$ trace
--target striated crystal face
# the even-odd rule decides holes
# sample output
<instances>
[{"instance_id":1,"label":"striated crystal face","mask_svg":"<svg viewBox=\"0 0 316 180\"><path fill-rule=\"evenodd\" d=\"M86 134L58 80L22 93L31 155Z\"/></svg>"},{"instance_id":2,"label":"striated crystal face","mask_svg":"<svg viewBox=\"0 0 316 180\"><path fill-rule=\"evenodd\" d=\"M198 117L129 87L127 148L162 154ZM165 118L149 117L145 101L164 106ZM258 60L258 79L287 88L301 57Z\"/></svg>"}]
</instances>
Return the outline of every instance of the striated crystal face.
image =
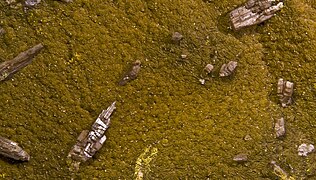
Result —
<instances>
[{"instance_id":1,"label":"striated crystal face","mask_svg":"<svg viewBox=\"0 0 316 180\"><path fill-rule=\"evenodd\" d=\"M231 10L230 16L232 24L235 30L238 30L244 27L245 27L253 25L258 24L271 18L278 11L282 8L283 8L283 2L280 2L276 4L269 0L256 1L254 0L249 0L245 5L238 8L232 11Z\"/></svg>"},{"instance_id":2,"label":"striated crystal face","mask_svg":"<svg viewBox=\"0 0 316 180\"><path fill-rule=\"evenodd\" d=\"M91 128L91 130L86 130L82 131L82 132L77 139L77 142L70 151L68 155L69 158L76 161L84 162L91 158L102 146L103 144L106 140L106 136L104 135L110 124L110 117L113 112L115 109L115 103L117 102L113 102L106 110L103 110L93 124Z\"/></svg>"},{"instance_id":3,"label":"striated crystal face","mask_svg":"<svg viewBox=\"0 0 316 180\"><path fill-rule=\"evenodd\" d=\"M237 66L237 62L235 61L230 61L229 63L225 64L223 64L220 70L220 74L219 72L220 77L222 77L229 76L233 74Z\"/></svg>"},{"instance_id":4,"label":"striated crystal face","mask_svg":"<svg viewBox=\"0 0 316 180\"><path fill-rule=\"evenodd\" d=\"M290 82L291 81L286 81L281 78L278 80L277 89L277 95L279 96L279 100L283 108L291 104L293 100L292 101L292 97L294 90L294 83Z\"/></svg>"},{"instance_id":5,"label":"striated crystal face","mask_svg":"<svg viewBox=\"0 0 316 180\"><path fill-rule=\"evenodd\" d=\"M29 161L30 159L30 158L29 154L25 151L19 146L17 145L19 144L8 139L1 137L0 138L0 154L4 155L5 156L16 160L25 161Z\"/></svg>"}]
</instances>

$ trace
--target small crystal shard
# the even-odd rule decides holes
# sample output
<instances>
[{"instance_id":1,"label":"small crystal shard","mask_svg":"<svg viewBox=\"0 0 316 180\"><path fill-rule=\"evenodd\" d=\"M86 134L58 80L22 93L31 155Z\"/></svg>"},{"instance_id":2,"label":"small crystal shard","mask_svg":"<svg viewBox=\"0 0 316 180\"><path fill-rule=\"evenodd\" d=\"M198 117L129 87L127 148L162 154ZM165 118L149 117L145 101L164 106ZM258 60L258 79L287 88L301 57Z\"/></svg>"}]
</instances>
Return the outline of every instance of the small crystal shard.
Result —
<instances>
[{"instance_id":1,"label":"small crystal shard","mask_svg":"<svg viewBox=\"0 0 316 180\"><path fill-rule=\"evenodd\" d=\"M308 154L314 150L314 146L311 144L304 144L306 143L302 144L298 147L298 155L301 156L307 156L307 154Z\"/></svg>"},{"instance_id":2,"label":"small crystal shard","mask_svg":"<svg viewBox=\"0 0 316 180\"><path fill-rule=\"evenodd\" d=\"M224 77L229 76L233 74L237 66L237 62L235 61L230 61L229 63L225 64L223 64L220 70L219 76L222 77Z\"/></svg>"},{"instance_id":3,"label":"small crystal shard","mask_svg":"<svg viewBox=\"0 0 316 180\"><path fill-rule=\"evenodd\" d=\"M179 44L182 39L183 39L183 35L178 32L177 32L173 33L173 34L171 39L174 43Z\"/></svg>"},{"instance_id":4,"label":"small crystal shard","mask_svg":"<svg viewBox=\"0 0 316 180\"><path fill-rule=\"evenodd\" d=\"M244 162L248 161L248 156L246 154L242 153L237 155L233 158L234 161L239 162Z\"/></svg>"},{"instance_id":5,"label":"small crystal shard","mask_svg":"<svg viewBox=\"0 0 316 180\"><path fill-rule=\"evenodd\" d=\"M124 74L123 78L120 79L119 84L120 85L122 86L127 84L129 82L137 78L139 72L141 68L141 61L137 60L133 63L133 64L129 71Z\"/></svg>"},{"instance_id":6,"label":"small crystal shard","mask_svg":"<svg viewBox=\"0 0 316 180\"><path fill-rule=\"evenodd\" d=\"M293 100L292 101L292 97L294 90L294 83L290 82L291 81L286 81L281 78L278 80L277 89L277 95L279 96L279 100L283 108L291 104Z\"/></svg>"},{"instance_id":7,"label":"small crystal shard","mask_svg":"<svg viewBox=\"0 0 316 180\"><path fill-rule=\"evenodd\" d=\"M25 5L27 6L31 6L29 7L34 6L40 3L42 1L40 0L25 0Z\"/></svg>"},{"instance_id":8,"label":"small crystal shard","mask_svg":"<svg viewBox=\"0 0 316 180\"><path fill-rule=\"evenodd\" d=\"M282 118L278 119L277 120L275 124L275 129L277 139L278 138L283 137L285 134L285 124L283 116Z\"/></svg>"}]
</instances>

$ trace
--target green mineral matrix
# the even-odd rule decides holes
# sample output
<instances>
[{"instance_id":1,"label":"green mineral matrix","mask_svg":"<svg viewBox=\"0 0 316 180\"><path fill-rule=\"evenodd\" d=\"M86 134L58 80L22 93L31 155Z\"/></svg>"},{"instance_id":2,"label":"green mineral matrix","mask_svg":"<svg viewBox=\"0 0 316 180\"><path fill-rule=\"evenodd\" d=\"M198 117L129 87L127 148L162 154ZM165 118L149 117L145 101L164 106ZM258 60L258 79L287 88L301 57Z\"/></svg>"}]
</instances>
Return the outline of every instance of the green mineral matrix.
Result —
<instances>
[{"instance_id":1,"label":"green mineral matrix","mask_svg":"<svg viewBox=\"0 0 316 180\"><path fill-rule=\"evenodd\" d=\"M137 0L133 1L111 0L75 0L71 3L49 0L42 1L35 8L24 10L20 0L8 4L9 0L0 2L0 27L6 31L0 35L0 63L9 60L38 43L42 43L45 47L33 60L31 64L17 72L12 78L0 83L0 135L18 143L31 157L30 161L23 163L0 157L0 179L173 179L274 179L283 178L280 168L290 176L299 179L316 179L316 156L314 152L305 157L298 156L297 147L303 143L315 144L316 132L316 81L315 76L316 72L316 2L311 0L293 0L284 2L284 8L262 24L234 31L229 22L229 12L247 2L239 0L206 1L198 0L175 1L171 0ZM107 108L115 100L117 108L111 117L111 124L106 133L107 141L91 160L81 164L78 172L72 172L67 163L67 155L82 130L88 129L103 109ZM278 78L294 82L294 104L284 108L280 106L276 92ZM136 60L141 61L141 68L137 78L120 87L117 83ZM238 68L232 77L220 78L218 72L221 65L230 61L238 61ZM282 139L275 138L274 121L283 116L286 126L286 136ZM200 73L208 63L214 65L214 71L203 86L199 80ZM179 44L172 43L171 37L174 32L180 32L184 37ZM232 159L239 153L247 154L248 160L241 164ZM272 167L271 161L279 166ZM186 55L186 59L181 59L181 55Z\"/></svg>"}]
</instances>

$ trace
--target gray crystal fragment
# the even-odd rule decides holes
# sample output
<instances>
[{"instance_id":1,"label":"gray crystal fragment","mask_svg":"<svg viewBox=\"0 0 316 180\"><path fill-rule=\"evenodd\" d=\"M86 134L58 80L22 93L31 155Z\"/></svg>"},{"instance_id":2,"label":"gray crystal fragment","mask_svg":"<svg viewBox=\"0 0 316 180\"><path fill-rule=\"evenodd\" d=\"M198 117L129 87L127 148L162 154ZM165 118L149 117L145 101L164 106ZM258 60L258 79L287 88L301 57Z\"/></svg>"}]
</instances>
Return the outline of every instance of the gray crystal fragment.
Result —
<instances>
[{"instance_id":1,"label":"gray crystal fragment","mask_svg":"<svg viewBox=\"0 0 316 180\"><path fill-rule=\"evenodd\" d=\"M278 80L277 89L277 95L279 96L279 100L281 104L282 107L285 107L291 104L293 100L292 101L292 97L294 90L294 83L290 82L291 81L286 81L281 78Z\"/></svg>"},{"instance_id":2,"label":"gray crystal fragment","mask_svg":"<svg viewBox=\"0 0 316 180\"><path fill-rule=\"evenodd\" d=\"M274 0L249 0L246 4L234 10L230 13L230 18L234 29L237 30L241 29L241 28L253 25L258 24L274 16L274 14L282 8L284 7L283 2L281 2Z\"/></svg>"},{"instance_id":3,"label":"gray crystal fragment","mask_svg":"<svg viewBox=\"0 0 316 180\"><path fill-rule=\"evenodd\" d=\"M30 7L38 5L41 1L42 0L25 0L25 5Z\"/></svg>"},{"instance_id":4,"label":"gray crystal fragment","mask_svg":"<svg viewBox=\"0 0 316 180\"><path fill-rule=\"evenodd\" d=\"M277 119L276 124L275 122L275 127L276 137L279 138L284 136L285 134L285 124L283 116L282 118Z\"/></svg>"},{"instance_id":5,"label":"gray crystal fragment","mask_svg":"<svg viewBox=\"0 0 316 180\"><path fill-rule=\"evenodd\" d=\"M29 49L21 53L11 60L10 60L0 63L0 81L6 80L10 78L14 74L18 71L26 66L31 63L34 57L44 48L43 44L40 43Z\"/></svg>"},{"instance_id":6,"label":"gray crystal fragment","mask_svg":"<svg viewBox=\"0 0 316 180\"><path fill-rule=\"evenodd\" d=\"M207 74L211 73L214 68L212 64L207 64L204 69L204 70Z\"/></svg>"},{"instance_id":7,"label":"gray crystal fragment","mask_svg":"<svg viewBox=\"0 0 316 180\"><path fill-rule=\"evenodd\" d=\"M106 140L105 131L109 128L110 122L110 117L114 110L116 109L115 104L117 102L113 102L105 111L104 109L93 124L90 131L88 130L83 130L77 139L76 143L71 150L68 155L68 158L70 158L78 162L84 162L92 158L95 153L100 149Z\"/></svg>"},{"instance_id":8,"label":"gray crystal fragment","mask_svg":"<svg viewBox=\"0 0 316 180\"><path fill-rule=\"evenodd\" d=\"M212 64L207 64L203 69L200 75L201 78L204 79L213 71L214 67Z\"/></svg>"},{"instance_id":9,"label":"gray crystal fragment","mask_svg":"<svg viewBox=\"0 0 316 180\"><path fill-rule=\"evenodd\" d=\"M242 153L237 155L233 158L234 161L239 162L244 162L248 161L248 156L246 154Z\"/></svg>"},{"instance_id":10,"label":"gray crystal fragment","mask_svg":"<svg viewBox=\"0 0 316 180\"><path fill-rule=\"evenodd\" d=\"M140 60L136 60L133 64L129 71L124 74L123 78L120 79L119 84L120 85L122 86L127 84L129 82L137 78L139 72L141 68L141 62Z\"/></svg>"},{"instance_id":11,"label":"gray crystal fragment","mask_svg":"<svg viewBox=\"0 0 316 180\"><path fill-rule=\"evenodd\" d=\"M306 144L305 143L301 144L298 148L298 155L301 156L308 156L306 155L314 150L314 146L311 144Z\"/></svg>"},{"instance_id":12,"label":"gray crystal fragment","mask_svg":"<svg viewBox=\"0 0 316 180\"><path fill-rule=\"evenodd\" d=\"M17 145L19 144L6 138L0 136L0 154L7 157L17 160L22 161L29 161L30 159L30 155L19 146Z\"/></svg>"},{"instance_id":13,"label":"gray crystal fragment","mask_svg":"<svg viewBox=\"0 0 316 180\"><path fill-rule=\"evenodd\" d=\"M224 77L229 76L233 74L237 66L237 62L235 61L230 61L229 63L225 64L223 64L220 70L219 75L220 77Z\"/></svg>"}]
</instances>

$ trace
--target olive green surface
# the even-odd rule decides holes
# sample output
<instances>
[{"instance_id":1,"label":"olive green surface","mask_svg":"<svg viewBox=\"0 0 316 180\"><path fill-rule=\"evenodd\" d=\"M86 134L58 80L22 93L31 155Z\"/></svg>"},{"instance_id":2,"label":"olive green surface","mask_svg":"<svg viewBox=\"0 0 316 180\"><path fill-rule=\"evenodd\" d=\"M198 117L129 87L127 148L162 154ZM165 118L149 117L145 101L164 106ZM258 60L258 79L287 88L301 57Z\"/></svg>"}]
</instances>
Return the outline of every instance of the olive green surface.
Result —
<instances>
[{"instance_id":1,"label":"olive green surface","mask_svg":"<svg viewBox=\"0 0 316 180\"><path fill-rule=\"evenodd\" d=\"M316 2L311 0L299 0L285 1L285 7L272 18L262 24L246 28L236 32L229 27L229 12L246 2L239 0L208 1L196 0L177 1L171 0L135 0L131 1L115 0L76 0L69 4L58 1L44 0L36 8L24 11L21 5L16 3L9 6L4 0L0 2L0 26L6 30L6 34L0 36L0 62L11 59L21 52L39 43L44 43L45 49L35 57L32 63L14 75L12 79L0 83L0 135L15 141L32 156L29 162L21 163L0 157L0 179L134 179L136 161L148 146L159 149L150 163L150 170L144 174L144 179L277 179L269 162L273 160L290 175L298 179L316 179L316 156L314 152L305 157L298 157L296 148L302 143L315 143L316 133L316 81L315 77L316 67ZM113 101L117 101L117 108L111 118L111 125L106 134L107 140L101 150L89 161L81 164L78 172L70 172L66 162L68 153L82 130L89 129L101 111L109 106ZM276 93L276 85L279 77L295 83L294 104L285 108L280 107ZM138 78L124 86L118 86L118 81L135 60L141 60L142 66ZM230 78L218 78L218 72L221 65L232 60L238 61L237 71ZM286 122L286 137L282 139L275 139L274 120L283 116ZM199 76L204 66L209 63L213 64L215 69L204 86L199 83ZM232 158L239 153L246 153L249 160L245 163L235 163ZM185 37L179 44L171 42L171 35L175 32L179 32ZM185 54L189 57L184 60L180 59L180 54ZM245 135L250 135L252 140L244 140Z\"/></svg>"}]
</instances>

